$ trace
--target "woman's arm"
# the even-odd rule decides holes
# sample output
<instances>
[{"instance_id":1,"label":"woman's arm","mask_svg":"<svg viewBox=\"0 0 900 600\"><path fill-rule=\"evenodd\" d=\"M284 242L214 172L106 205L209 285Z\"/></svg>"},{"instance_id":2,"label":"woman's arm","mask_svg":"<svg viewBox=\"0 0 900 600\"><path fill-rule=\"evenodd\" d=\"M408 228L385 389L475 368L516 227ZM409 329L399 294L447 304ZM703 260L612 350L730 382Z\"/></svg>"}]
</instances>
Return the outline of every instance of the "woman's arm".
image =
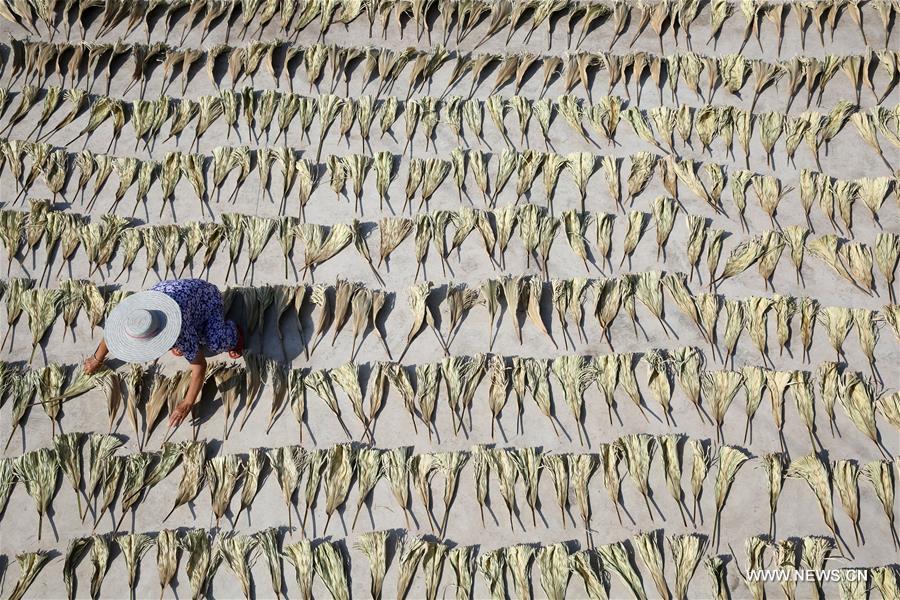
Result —
<instances>
[{"instance_id":1,"label":"woman's arm","mask_svg":"<svg viewBox=\"0 0 900 600\"><path fill-rule=\"evenodd\" d=\"M92 356L85 359L83 367L86 374L91 375L97 371L102 365L109 351L106 343L104 339L101 339L100 344Z\"/></svg>"},{"instance_id":2,"label":"woman's arm","mask_svg":"<svg viewBox=\"0 0 900 600\"><path fill-rule=\"evenodd\" d=\"M190 363L191 377L190 382L184 400L177 405L170 416L169 423L172 428L180 424L190 411L195 402L196 402L203 385L207 368L207 362L202 352L198 352L194 360Z\"/></svg>"}]
</instances>

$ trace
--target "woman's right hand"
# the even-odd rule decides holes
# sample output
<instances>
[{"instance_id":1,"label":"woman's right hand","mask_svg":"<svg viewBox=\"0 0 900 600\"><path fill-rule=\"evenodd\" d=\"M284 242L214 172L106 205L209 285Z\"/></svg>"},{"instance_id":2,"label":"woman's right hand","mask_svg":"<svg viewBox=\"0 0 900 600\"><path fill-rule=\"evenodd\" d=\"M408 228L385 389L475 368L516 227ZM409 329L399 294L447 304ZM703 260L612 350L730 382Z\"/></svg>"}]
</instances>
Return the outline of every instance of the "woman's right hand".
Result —
<instances>
[{"instance_id":1,"label":"woman's right hand","mask_svg":"<svg viewBox=\"0 0 900 600\"><path fill-rule=\"evenodd\" d=\"M104 363L104 360L108 354L108 349L105 340L101 340L97 348L93 354L84 361L83 366L84 372L88 375L92 375L101 369Z\"/></svg>"},{"instance_id":2,"label":"woman's right hand","mask_svg":"<svg viewBox=\"0 0 900 600\"><path fill-rule=\"evenodd\" d=\"M174 407L169 419L169 427L177 427L184 420L186 416L190 414L193 405L193 401L185 400Z\"/></svg>"},{"instance_id":3,"label":"woman's right hand","mask_svg":"<svg viewBox=\"0 0 900 600\"><path fill-rule=\"evenodd\" d=\"M98 371L102 366L104 362L93 356L86 358L83 364L84 372L88 375L92 375Z\"/></svg>"}]
</instances>

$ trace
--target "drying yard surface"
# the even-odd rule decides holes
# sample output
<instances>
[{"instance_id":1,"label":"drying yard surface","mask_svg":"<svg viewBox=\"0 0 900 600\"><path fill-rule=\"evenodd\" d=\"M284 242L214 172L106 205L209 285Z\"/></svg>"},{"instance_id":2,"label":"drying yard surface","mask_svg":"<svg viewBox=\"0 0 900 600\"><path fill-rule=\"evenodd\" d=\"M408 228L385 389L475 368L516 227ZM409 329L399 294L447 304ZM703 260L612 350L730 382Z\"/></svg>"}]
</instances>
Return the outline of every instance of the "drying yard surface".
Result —
<instances>
[{"instance_id":1,"label":"drying yard surface","mask_svg":"<svg viewBox=\"0 0 900 600\"><path fill-rule=\"evenodd\" d=\"M0 282L4 343L0 352L0 435L10 440L0 459L0 568L3 593L33 598L94 597L369 597L380 564L387 598L627 597L756 598L791 593L791 583L750 584L743 577L755 569L865 569L867 581L796 582L799 596L897 598L894 480L900 477L900 310L891 287L900 249L900 104L895 2L579 2L209 1L60 2L1 2L0 235L10 271ZM247 361L215 356L193 422L168 432L168 404L180 401L183 360L170 356L138 368L110 359L110 372L84 379L79 365L101 339L104 314L125 294L177 275L205 277L225 292L230 315L248 331Z\"/></svg>"}]
</instances>

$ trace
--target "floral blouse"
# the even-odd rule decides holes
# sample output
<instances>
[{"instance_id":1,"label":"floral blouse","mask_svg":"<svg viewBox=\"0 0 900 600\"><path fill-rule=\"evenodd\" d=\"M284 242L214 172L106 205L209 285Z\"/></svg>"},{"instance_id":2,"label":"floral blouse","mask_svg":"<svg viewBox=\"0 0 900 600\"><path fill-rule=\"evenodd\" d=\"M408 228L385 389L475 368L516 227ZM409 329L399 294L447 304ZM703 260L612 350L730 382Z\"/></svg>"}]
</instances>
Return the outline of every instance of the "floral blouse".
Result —
<instances>
[{"instance_id":1,"label":"floral blouse","mask_svg":"<svg viewBox=\"0 0 900 600\"><path fill-rule=\"evenodd\" d=\"M179 350L189 362L193 362L202 346L208 356L232 349L237 343L237 329L235 323L224 319L223 303L220 291L215 285L200 279L179 279L162 281L153 286L152 290L161 292L171 297L179 305L181 312L181 332L173 347Z\"/></svg>"}]
</instances>

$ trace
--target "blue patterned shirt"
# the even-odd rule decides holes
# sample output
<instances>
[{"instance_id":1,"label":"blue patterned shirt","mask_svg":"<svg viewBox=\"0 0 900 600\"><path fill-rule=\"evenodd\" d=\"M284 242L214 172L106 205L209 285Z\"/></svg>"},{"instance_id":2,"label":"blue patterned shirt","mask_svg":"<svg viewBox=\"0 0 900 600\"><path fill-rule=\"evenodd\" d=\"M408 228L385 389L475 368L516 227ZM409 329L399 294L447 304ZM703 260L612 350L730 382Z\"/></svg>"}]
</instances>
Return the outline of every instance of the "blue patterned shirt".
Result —
<instances>
[{"instance_id":1,"label":"blue patterned shirt","mask_svg":"<svg viewBox=\"0 0 900 600\"><path fill-rule=\"evenodd\" d=\"M237 342L237 330L235 322L224 320L223 303L220 291L215 285L200 279L164 280L153 286L152 290L161 292L171 297L179 305L181 312L181 332L173 347L179 350L189 362L193 362L203 347L207 356L233 349Z\"/></svg>"}]
</instances>

